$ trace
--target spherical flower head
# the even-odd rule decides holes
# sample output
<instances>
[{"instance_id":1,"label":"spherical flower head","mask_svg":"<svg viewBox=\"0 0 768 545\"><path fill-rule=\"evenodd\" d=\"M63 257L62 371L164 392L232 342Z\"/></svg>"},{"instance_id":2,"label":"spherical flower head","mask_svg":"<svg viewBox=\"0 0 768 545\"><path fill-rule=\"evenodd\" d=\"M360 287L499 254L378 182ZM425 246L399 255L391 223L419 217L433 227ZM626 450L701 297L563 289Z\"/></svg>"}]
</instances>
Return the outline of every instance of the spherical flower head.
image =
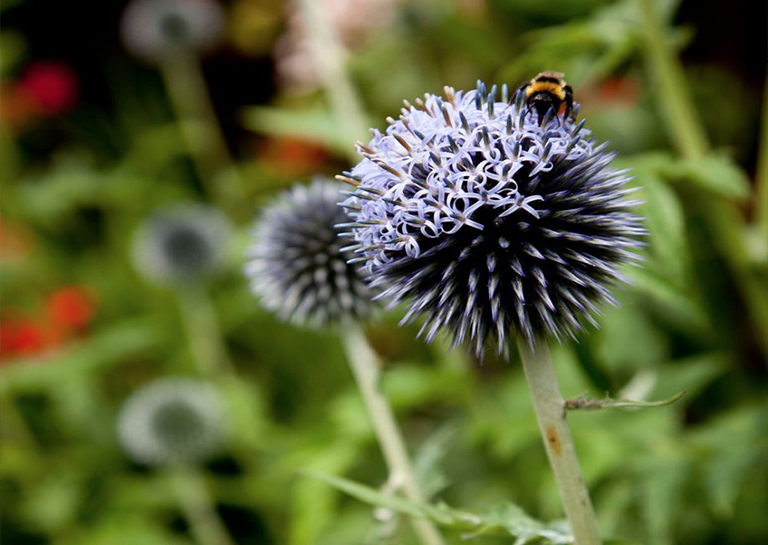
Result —
<instances>
[{"instance_id":1,"label":"spherical flower head","mask_svg":"<svg viewBox=\"0 0 768 545\"><path fill-rule=\"evenodd\" d=\"M347 214L337 205L344 197L339 183L317 178L310 186L298 185L282 194L264 210L253 231L253 243L248 252L249 261L244 271L250 279L253 293L259 297L266 308L276 313L280 318L301 326L317 327L336 324L365 317L370 313L370 293L363 281L359 267L347 262L354 257L350 250L344 248L348 243L338 236L340 229L335 225L348 220Z\"/></svg>"},{"instance_id":2,"label":"spherical flower head","mask_svg":"<svg viewBox=\"0 0 768 545\"><path fill-rule=\"evenodd\" d=\"M121 35L127 49L136 56L150 62L156 62L179 54L200 53L210 50L219 42L224 26L224 14L218 3L213 0L133 0L128 4L121 21Z\"/></svg>"},{"instance_id":3,"label":"spherical flower head","mask_svg":"<svg viewBox=\"0 0 768 545\"><path fill-rule=\"evenodd\" d=\"M446 87L445 96L427 95L414 106L407 103L399 120L392 120L384 135L376 130L369 145L358 145L364 159L344 178L358 189L344 202L354 221L346 225L360 246L355 250L375 288L394 305L407 302L406 323L421 315L427 341L443 328L452 334L454 346L470 338L480 356L488 340L495 338L499 353L505 352L509 332L533 342L536 337L573 335L585 321L592 322L602 303L613 302L609 287L626 278L618 271L624 262L634 259L642 229L639 219L631 211L639 202L625 199L629 192L626 173L610 167L614 155L594 143L589 130L567 118L549 114L540 119L534 110L527 108L521 92L513 103L506 102L506 88L497 102L495 85L488 93L481 82L476 90L461 93Z\"/></svg>"},{"instance_id":4,"label":"spherical flower head","mask_svg":"<svg viewBox=\"0 0 768 545\"><path fill-rule=\"evenodd\" d=\"M150 281L158 284L171 286L192 284L200 282L215 274L222 266L226 254L227 244L232 228L227 218L217 209L204 205L193 205L189 204L167 209L156 213L149 217L135 234L133 245L133 255L135 267Z\"/></svg>"},{"instance_id":5,"label":"spherical flower head","mask_svg":"<svg viewBox=\"0 0 768 545\"><path fill-rule=\"evenodd\" d=\"M132 394L124 403L118 415L117 432L119 442L126 454L137 463L154 466L184 463L200 463L206 461L221 445L223 433L223 412L221 399L216 391L210 384L193 379L173 378L162 378L149 383Z\"/></svg>"}]
</instances>

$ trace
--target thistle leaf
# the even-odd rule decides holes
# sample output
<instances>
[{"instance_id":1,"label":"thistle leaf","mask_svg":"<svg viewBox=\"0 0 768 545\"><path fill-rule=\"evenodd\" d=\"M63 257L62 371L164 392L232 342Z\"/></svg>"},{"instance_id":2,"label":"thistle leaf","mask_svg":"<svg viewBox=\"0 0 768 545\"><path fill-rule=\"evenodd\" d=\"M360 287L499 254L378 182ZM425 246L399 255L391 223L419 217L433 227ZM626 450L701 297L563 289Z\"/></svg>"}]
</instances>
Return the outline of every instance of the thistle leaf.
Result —
<instances>
[{"instance_id":1,"label":"thistle leaf","mask_svg":"<svg viewBox=\"0 0 768 545\"><path fill-rule=\"evenodd\" d=\"M304 470L305 474L325 482L337 489L357 499L373 506L386 508L407 516L428 519L445 527L462 532L464 538L471 538L481 535L511 536L515 538L514 545L538 544L545 545L564 545L573 543L573 538L566 524L561 522L550 524L544 524L530 517L520 508L512 504L503 506L483 515L478 515L455 509L444 504L436 505L415 502L398 496L386 494L369 487L347 479L314 471Z\"/></svg>"},{"instance_id":2,"label":"thistle leaf","mask_svg":"<svg viewBox=\"0 0 768 545\"><path fill-rule=\"evenodd\" d=\"M655 401L627 400L628 399L613 399L607 396L603 399L590 399L583 396L566 400L565 405L566 410L596 410L610 408L620 408L627 409L646 408L661 407L673 404L681 398L686 392L682 391L667 399Z\"/></svg>"}]
</instances>

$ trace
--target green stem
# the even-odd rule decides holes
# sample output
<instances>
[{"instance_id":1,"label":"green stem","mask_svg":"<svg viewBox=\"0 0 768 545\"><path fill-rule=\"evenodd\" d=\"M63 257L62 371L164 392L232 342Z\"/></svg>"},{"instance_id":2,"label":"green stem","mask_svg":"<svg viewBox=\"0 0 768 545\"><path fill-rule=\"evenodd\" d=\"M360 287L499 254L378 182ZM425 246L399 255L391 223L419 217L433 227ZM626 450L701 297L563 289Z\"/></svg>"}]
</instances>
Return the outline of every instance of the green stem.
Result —
<instances>
[{"instance_id":1,"label":"green stem","mask_svg":"<svg viewBox=\"0 0 768 545\"><path fill-rule=\"evenodd\" d=\"M656 13L653 0L638 0L643 15L646 34L646 47L648 62L658 82L659 88L658 99L673 137L673 143L683 157L691 162L705 156L709 147L703 126L693 107L688 86L681 63L666 39L662 23ZM768 301L760 284L753 274L745 239L745 231L741 214L735 204L714 196L703 194L697 197L701 202L701 207L707 209L706 217L716 244L726 261L755 330L754 339L764 355L768 357L768 336L763 332L768 331ZM768 148L767 139L763 138L763 145ZM764 116L768 116L764 109Z\"/></svg>"},{"instance_id":2,"label":"green stem","mask_svg":"<svg viewBox=\"0 0 768 545\"><path fill-rule=\"evenodd\" d=\"M762 350L764 357L768 359L768 299L764 288L751 269L751 262L745 242L745 231L743 223L743 216L736 206L719 198L712 198L701 204L700 208L706 210L711 230L714 234L715 242L725 259L736 286L739 290L750 322L753 326L753 337L758 347Z\"/></svg>"},{"instance_id":3,"label":"green stem","mask_svg":"<svg viewBox=\"0 0 768 545\"><path fill-rule=\"evenodd\" d=\"M756 180L756 223L758 228L758 232L764 241L768 241L768 77L766 77L763 99L761 127L760 144L758 151L758 158Z\"/></svg>"},{"instance_id":4,"label":"green stem","mask_svg":"<svg viewBox=\"0 0 768 545\"><path fill-rule=\"evenodd\" d=\"M193 359L200 373L207 378L212 379L222 374L231 375L233 371L219 325L215 310L205 288L192 286L182 290L178 290L176 294L182 319L189 341Z\"/></svg>"},{"instance_id":5,"label":"green stem","mask_svg":"<svg viewBox=\"0 0 768 545\"><path fill-rule=\"evenodd\" d=\"M539 428L569 522L577 545L601 545L597 523L587 487L584 481L571 434L566 421L566 410L548 348L543 341L532 347L522 339L518 345L525 374L531 394Z\"/></svg>"},{"instance_id":6,"label":"green stem","mask_svg":"<svg viewBox=\"0 0 768 545\"><path fill-rule=\"evenodd\" d=\"M207 191L215 198L220 199L226 206L236 206L241 203L244 192L244 183L226 144L219 122L207 91L207 86L198 59L190 54L180 53L162 60L159 67L184 139L196 168Z\"/></svg>"},{"instance_id":7,"label":"green stem","mask_svg":"<svg viewBox=\"0 0 768 545\"><path fill-rule=\"evenodd\" d=\"M693 107L690 93L681 63L670 47L662 24L657 15L653 0L639 0L646 36L646 50L650 66L659 87L657 95L675 145L684 157L691 159L703 156L708 148L707 137L702 124Z\"/></svg>"},{"instance_id":8,"label":"green stem","mask_svg":"<svg viewBox=\"0 0 768 545\"><path fill-rule=\"evenodd\" d=\"M404 440L388 401L380 390L379 377L380 361L368 343L363 332L357 327L351 326L344 332L343 339L349 364L369 413L379 444L390 473L390 480L401 487L406 497L414 502L424 502L425 499L417 483L407 452ZM412 519L413 527L424 545L443 545L442 538L435 526L427 519Z\"/></svg>"},{"instance_id":9,"label":"green stem","mask_svg":"<svg viewBox=\"0 0 768 545\"><path fill-rule=\"evenodd\" d=\"M203 476L197 468L186 466L168 468L167 472L178 501L195 539L201 545L235 545L218 513L209 493Z\"/></svg>"},{"instance_id":10,"label":"green stem","mask_svg":"<svg viewBox=\"0 0 768 545\"><path fill-rule=\"evenodd\" d=\"M327 94L332 111L336 117L341 132L349 137L350 143L349 156L353 163L360 159L356 151L351 146L355 141L367 138L369 128L360 99L345 69L345 52L337 37L331 24L326 20L320 3L313 0L297 0L304 17L312 44L311 49L319 75Z\"/></svg>"}]
</instances>

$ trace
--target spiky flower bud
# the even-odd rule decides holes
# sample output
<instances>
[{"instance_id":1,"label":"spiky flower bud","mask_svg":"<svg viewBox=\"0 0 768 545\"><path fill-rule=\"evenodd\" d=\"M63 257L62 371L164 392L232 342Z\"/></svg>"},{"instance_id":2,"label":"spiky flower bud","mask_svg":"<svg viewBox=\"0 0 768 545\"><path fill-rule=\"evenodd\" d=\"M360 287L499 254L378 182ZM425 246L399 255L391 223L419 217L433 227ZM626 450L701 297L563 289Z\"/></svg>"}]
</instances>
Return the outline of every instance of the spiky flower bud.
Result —
<instances>
[{"instance_id":1,"label":"spiky flower bud","mask_svg":"<svg viewBox=\"0 0 768 545\"><path fill-rule=\"evenodd\" d=\"M190 284L199 282L209 277L219 270L223 263L226 252L226 245L232 229L229 220L218 210L210 206L186 204L163 210L151 215L138 230L133 240L133 255L135 267L150 281L166 285Z\"/></svg>"},{"instance_id":2,"label":"spiky flower bud","mask_svg":"<svg viewBox=\"0 0 768 545\"><path fill-rule=\"evenodd\" d=\"M346 176L357 189L344 203L354 221L345 225L360 246L355 251L364 263L372 285L382 289L381 296L395 304L405 301L409 307L404 323L422 315L424 322L421 332L430 341L441 327L450 331L455 345L471 338L479 355L489 338L495 337L499 352L504 352L509 331L533 342L535 337L573 335L585 321L592 322L602 303L613 302L609 287L625 278L618 269L624 262L635 259L636 237L643 233L639 218L630 211L638 202L627 199L627 173L610 167L614 155L595 143L583 123L549 114L542 119L524 104L521 92L513 105L507 102L505 87L497 101L495 85L489 93L481 82L476 90L466 92L445 88L445 97L430 95L412 105L407 102L399 120L389 119L390 125L384 134L377 131L368 145L358 144L363 160Z\"/></svg>"},{"instance_id":3,"label":"spiky flower bud","mask_svg":"<svg viewBox=\"0 0 768 545\"><path fill-rule=\"evenodd\" d=\"M119 442L128 456L138 463L154 466L181 463L195 463L204 462L221 446L223 418L221 398L210 384L193 379L163 378L149 383L132 394L124 403L118 415L117 430Z\"/></svg>"},{"instance_id":4,"label":"spiky flower bud","mask_svg":"<svg viewBox=\"0 0 768 545\"><path fill-rule=\"evenodd\" d=\"M244 271L250 279L253 293L259 297L266 308L297 325L317 327L365 317L370 313L370 295L356 266L347 262L355 256L345 246L335 225L348 219L337 203L344 198L339 183L317 178L310 186L298 185L279 196L264 210L253 231L253 243L248 252L249 261Z\"/></svg>"},{"instance_id":5,"label":"spiky flower bud","mask_svg":"<svg viewBox=\"0 0 768 545\"><path fill-rule=\"evenodd\" d=\"M200 53L211 49L219 42L224 26L224 14L218 3L212 0L132 0L126 8L121 21L121 34L127 49L136 56L150 62L155 62L182 53Z\"/></svg>"}]
</instances>

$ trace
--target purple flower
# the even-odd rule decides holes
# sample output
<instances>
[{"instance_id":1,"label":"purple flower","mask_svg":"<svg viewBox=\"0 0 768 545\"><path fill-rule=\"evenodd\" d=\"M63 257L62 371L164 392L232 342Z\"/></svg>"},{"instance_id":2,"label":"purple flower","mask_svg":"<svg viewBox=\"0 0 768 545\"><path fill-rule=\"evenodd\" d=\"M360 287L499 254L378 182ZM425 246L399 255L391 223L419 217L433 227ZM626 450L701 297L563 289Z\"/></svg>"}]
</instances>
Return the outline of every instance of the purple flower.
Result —
<instances>
[{"instance_id":1,"label":"purple flower","mask_svg":"<svg viewBox=\"0 0 768 545\"><path fill-rule=\"evenodd\" d=\"M476 90L466 92L445 88L445 96L428 95L403 109L399 120L392 119L384 135L377 130L368 145L358 144L363 160L341 178L356 186L355 192L343 203L353 221L343 225L355 239L356 262L363 262L371 287L381 290L379 297L407 305L406 323L420 316L424 320L421 332L429 342L441 328L450 331L455 345L471 338L479 356L489 338L495 337L499 353L505 352L509 331L532 342L535 337L573 335L585 321L592 323L602 304L614 302L610 286L626 280L619 270L623 263L636 259L637 237L645 232L632 210L639 201L624 199L629 194L627 173L610 167L615 154L605 152L605 145L596 145L584 123L549 115L540 120L536 112L526 108L521 93L513 105L506 102L506 87L497 102L495 85L488 93L481 82Z\"/></svg>"}]
</instances>

